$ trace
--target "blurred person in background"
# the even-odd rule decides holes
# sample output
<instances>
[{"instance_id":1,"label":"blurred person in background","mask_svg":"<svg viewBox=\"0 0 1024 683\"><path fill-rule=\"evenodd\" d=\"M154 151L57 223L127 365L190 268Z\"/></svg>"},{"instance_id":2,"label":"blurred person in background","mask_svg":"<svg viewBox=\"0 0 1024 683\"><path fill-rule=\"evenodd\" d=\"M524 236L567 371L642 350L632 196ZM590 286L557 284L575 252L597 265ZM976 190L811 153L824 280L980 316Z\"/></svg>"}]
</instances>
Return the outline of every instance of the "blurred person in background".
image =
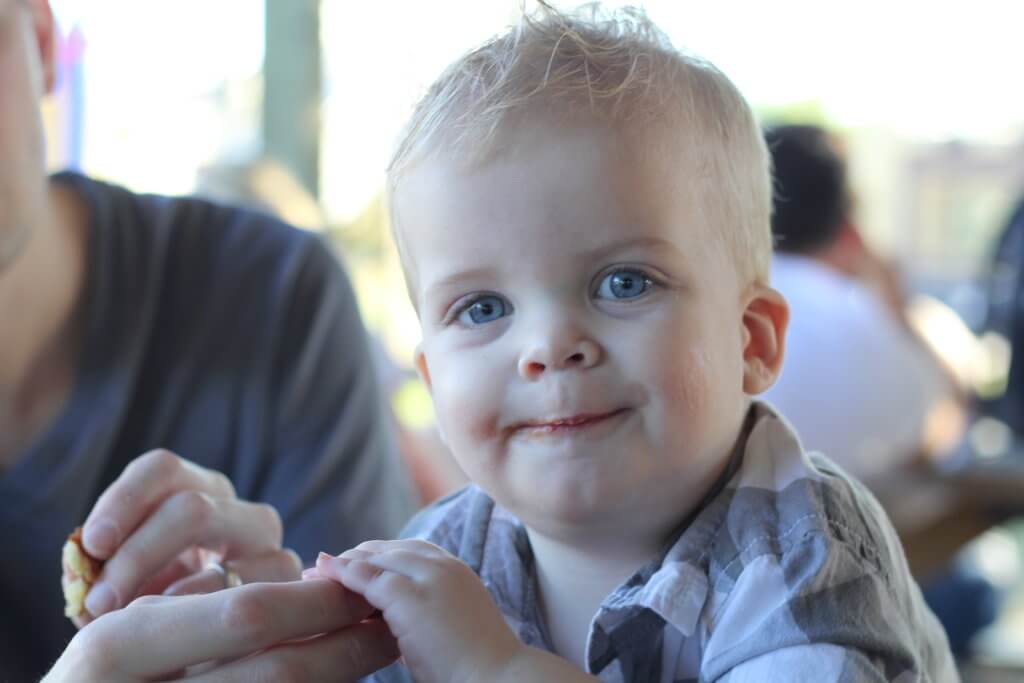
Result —
<instances>
[{"instance_id":1,"label":"blurred person in background","mask_svg":"<svg viewBox=\"0 0 1024 683\"><path fill-rule=\"evenodd\" d=\"M827 131L811 125L779 125L766 130L776 186L771 228L777 245L772 265L772 285L784 295L791 309L787 356L780 378L765 395L795 425L806 448L825 452L868 485L928 454L928 422L947 406L963 401L958 381L907 319L906 296L897 270L867 246L853 218L845 161ZM924 595L946 629L954 652L965 655L970 638L995 618L997 597L991 584L964 564L958 562L924 584Z\"/></svg>"},{"instance_id":2,"label":"blurred person in background","mask_svg":"<svg viewBox=\"0 0 1024 683\"><path fill-rule=\"evenodd\" d=\"M990 282L986 328L1002 335L1010 344L1010 362L1005 391L982 408L1008 424L1018 435L1024 435L1024 194L1017 201L1000 233L993 260Z\"/></svg>"},{"instance_id":3,"label":"blurred person in background","mask_svg":"<svg viewBox=\"0 0 1024 683\"><path fill-rule=\"evenodd\" d=\"M62 612L59 565L65 536L84 521L84 547L107 564L85 603L92 618L113 611L143 593L216 591L230 583L295 579L316 548L348 548L363 539L393 536L411 511L411 496L387 432L364 331L347 277L326 246L317 238L266 216L204 201L139 195L71 172L46 177L40 100L54 83L54 24L46 0L0 0L0 355L0 524L5 530L0 572L0 678L19 681L39 678L75 632ZM102 654L109 661L131 633L147 633L157 648L127 653L146 656L173 651L176 642L125 617L123 629ZM223 610L219 591L206 604Z\"/></svg>"},{"instance_id":4,"label":"blurred person in background","mask_svg":"<svg viewBox=\"0 0 1024 683\"><path fill-rule=\"evenodd\" d=\"M411 382L419 382L416 372L397 363L381 338L370 333L369 342L371 359L381 392L382 408L414 487L419 505L425 505L465 484L467 479L443 442L435 425L416 428L402 423L394 408L396 397ZM321 205L288 168L273 159L259 158L247 162L214 164L200 169L195 188L196 194L216 201L238 205L269 213L293 225L313 230L324 229L327 221Z\"/></svg>"},{"instance_id":5,"label":"blurred person in background","mask_svg":"<svg viewBox=\"0 0 1024 683\"><path fill-rule=\"evenodd\" d=\"M765 395L795 423L807 448L826 452L854 475L868 480L918 456L925 446L925 424L932 410L958 393L952 377L913 329L905 314L906 297L897 270L867 246L852 216L845 164L826 131L810 125L785 125L770 128L765 135L772 155L776 194L771 225L777 248L772 266L772 283L790 302L793 311L789 355L779 382Z\"/></svg>"}]
</instances>

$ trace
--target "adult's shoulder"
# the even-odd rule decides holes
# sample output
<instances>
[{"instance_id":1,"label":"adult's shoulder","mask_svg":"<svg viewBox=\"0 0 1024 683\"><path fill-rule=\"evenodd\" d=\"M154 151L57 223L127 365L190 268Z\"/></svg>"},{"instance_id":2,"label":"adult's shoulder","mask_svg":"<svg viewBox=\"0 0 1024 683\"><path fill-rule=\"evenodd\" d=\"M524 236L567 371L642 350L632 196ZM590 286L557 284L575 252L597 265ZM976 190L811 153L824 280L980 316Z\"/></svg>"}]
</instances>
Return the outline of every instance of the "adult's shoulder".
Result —
<instances>
[{"instance_id":1,"label":"adult's shoulder","mask_svg":"<svg viewBox=\"0 0 1024 683\"><path fill-rule=\"evenodd\" d=\"M118 346L120 356L137 358L136 372L146 374L146 383L161 386L175 378L187 378L191 394L201 387L225 388L232 394L275 398L280 395L279 379L300 376L292 371L297 363L322 379L319 388L323 392L333 370L339 388L347 387L366 355L356 298L345 271L320 235L295 228L265 213L198 198L143 194L72 172L54 175L52 180L74 190L85 202L90 227L90 329L103 330L104 350ZM218 383L192 381L210 376L215 369Z\"/></svg>"},{"instance_id":2,"label":"adult's shoulder","mask_svg":"<svg viewBox=\"0 0 1024 683\"><path fill-rule=\"evenodd\" d=\"M129 258L146 262L148 268L164 273L166 278L183 279L201 286L227 281L250 288L278 287L298 277L301 272L318 272L326 276L340 269L331 251L317 234L297 228L263 212L193 196L176 196L142 193L73 172L64 172L53 175L53 180L76 191L85 201L93 230L106 250L115 250Z\"/></svg>"},{"instance_id":3,"label":"adult's shoulder","mask_svg":"<svg viewBox=\"0 0 1024 683\"><path fill-rule=\"evenodd\" d=\"M294 227L277 218L259 211L194 197L168 197L150 195L140 197L141 201L149 202L154 218L154 229L168 231L171 236L170 258L187 259L189 271L205 266L213 278L230 275L234 280L249 282L251 286L276 288L296 281L300 276L312 274L321 278L330 276L341 269L321 235Z\"/></svg>"}]
</instances>

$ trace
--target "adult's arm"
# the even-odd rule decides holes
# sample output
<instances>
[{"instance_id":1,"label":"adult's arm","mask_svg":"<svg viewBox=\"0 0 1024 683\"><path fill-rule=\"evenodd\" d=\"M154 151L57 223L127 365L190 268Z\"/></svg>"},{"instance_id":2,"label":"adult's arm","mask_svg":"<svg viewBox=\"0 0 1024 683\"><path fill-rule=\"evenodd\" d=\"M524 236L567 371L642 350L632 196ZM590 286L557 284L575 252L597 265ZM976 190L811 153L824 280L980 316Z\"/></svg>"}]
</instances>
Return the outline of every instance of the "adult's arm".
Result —
<instances>
[{"instance_id":1,"label":"adult's arm","mask_svg":"<svg viewBox=\"0 0 1024 683\"><path fill-rule=\"evenodd\" d=\"M285 527L285 544L296 549L309 566L320 550L339 552L367 539L395 537L414 509L412 493L386 420L385 406L378 389L366 335L349 279L334 256L320 240L310 240L300 263L283 323L269 387L272 415L267 435L271 450L261 472L252 472L253 480L235 482L244 495L270 502L280 513Z\"/></svg>"}]
</instances>

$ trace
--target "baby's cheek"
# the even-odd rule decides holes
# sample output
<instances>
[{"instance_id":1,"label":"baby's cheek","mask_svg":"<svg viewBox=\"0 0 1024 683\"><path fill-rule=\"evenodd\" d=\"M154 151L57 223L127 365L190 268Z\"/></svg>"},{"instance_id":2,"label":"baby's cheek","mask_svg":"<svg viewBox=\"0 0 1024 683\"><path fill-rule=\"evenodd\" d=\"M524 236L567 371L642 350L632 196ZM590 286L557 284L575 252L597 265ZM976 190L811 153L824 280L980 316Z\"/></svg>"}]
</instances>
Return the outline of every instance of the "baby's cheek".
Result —
<instances>
[{"instance_id":1,"label":"baby's cheek","mask_svg":"<svg viewBox=\"0 0 1024 683\"><path fill-rule=\"evenodd\" d=\"M678 350L678 346L673 359L658 375L660 391L666 407L671 413L670 417L679 420L684 424L688 424L704 415L710 400L709 396L711 363L707 355L701 350L686 349Z\"/></svg>"},{"instance_id":2,"label":"baby's cheek","mask_svg":"<svg viewBox=\"0 0 1024 683\"><path fill-rule=\"evenodd\" d=\"M719 450L725 442L731 443L734 438L730 433L745 404L742 388L742 367L732 361L733 357L725 346L713 348L703 346L681 349L677 354L677 363L671 372L666 372L661 383L667 420L667 440L674 448L686 450L693 457Z\"/></svg>"},{"instance_id":3,"label":"baby's cheek","mask_svg":"<svg viewBox=\"0 0 1024 683\"><path fill-rule=\"evenodd\" d=\"M453 368L445 372L441 381L435 381L434 390L435 410L445 436L457 459L461 459L467 453L478 451L497 435L500 422L501 390L502 382L487 380L486 375L479 375L470 368Z\"/></svg>"}]
</instances>

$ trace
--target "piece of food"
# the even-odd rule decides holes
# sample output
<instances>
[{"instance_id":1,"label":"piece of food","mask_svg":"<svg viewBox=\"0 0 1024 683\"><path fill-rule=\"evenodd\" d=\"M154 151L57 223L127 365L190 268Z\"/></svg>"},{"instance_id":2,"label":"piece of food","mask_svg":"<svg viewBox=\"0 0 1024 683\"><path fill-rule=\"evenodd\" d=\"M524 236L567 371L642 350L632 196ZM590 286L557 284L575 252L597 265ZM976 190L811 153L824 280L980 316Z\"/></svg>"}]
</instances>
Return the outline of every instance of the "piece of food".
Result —
<instances>
[{"instance_id":1,"label":"piece of food","mask_svg":"<svg viewBox=\"0 0 1024 683\"><path fill-rule=\"evenodd\" d=\"M84 605L86 595L100 573L103 563L87 553L82 544L82 527L77 527L69 536L63 547L62 554L62 586L66 604L65 609L65 615L71 618L83 615L86 611Z\"/></svg>"}]
</instances>

